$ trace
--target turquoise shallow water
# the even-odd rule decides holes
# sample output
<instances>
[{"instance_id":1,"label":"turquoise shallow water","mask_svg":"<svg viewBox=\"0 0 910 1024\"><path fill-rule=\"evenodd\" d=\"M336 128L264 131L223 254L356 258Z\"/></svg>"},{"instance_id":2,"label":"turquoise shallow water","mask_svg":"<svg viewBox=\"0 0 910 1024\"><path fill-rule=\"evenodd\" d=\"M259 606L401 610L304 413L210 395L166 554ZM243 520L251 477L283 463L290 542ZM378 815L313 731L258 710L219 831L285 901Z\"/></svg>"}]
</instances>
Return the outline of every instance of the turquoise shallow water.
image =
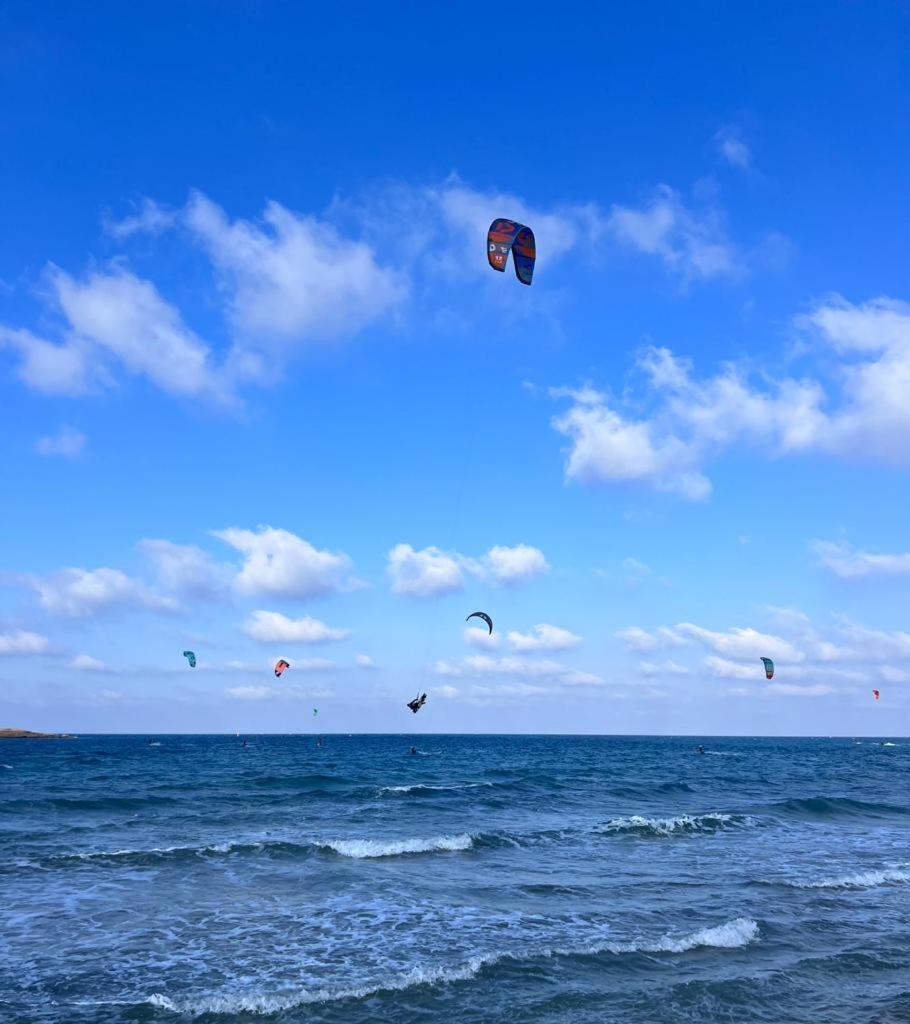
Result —
<instances>
[{"instance_id":1,"label":"turquoise shallow water","mask_svg":"<svg viewBox=\"0 0 910 1024\"><path fill-rule=\"evenodd\" d=\"M627 1022L876 1022L910 1021L910 741L610 737L328 736L322 749L303 736L231 737L163 737L89 736L60 742L10 741L0 746L0 881L4 917L0 943L0 1019L9 1022L243 1021L314 1022Z\"/></svg>"}]
</instances>

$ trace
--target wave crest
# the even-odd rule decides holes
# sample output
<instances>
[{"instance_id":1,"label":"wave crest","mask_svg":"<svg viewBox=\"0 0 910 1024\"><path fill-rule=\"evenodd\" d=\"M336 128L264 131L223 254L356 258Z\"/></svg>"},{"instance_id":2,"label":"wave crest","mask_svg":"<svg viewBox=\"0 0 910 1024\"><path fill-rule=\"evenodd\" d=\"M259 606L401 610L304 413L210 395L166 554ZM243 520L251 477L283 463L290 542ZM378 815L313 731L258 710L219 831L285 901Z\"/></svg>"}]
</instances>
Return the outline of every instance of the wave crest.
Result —
<instances>
[{"instance_id":1,"label":"wave crest","mask_svg":"<svg viewBox=\"0 0 910 1024\"><path fill-rule=\"evenodd\" d=\"M463 851L473 848L475 838L467 833L453 836L444 836L426 839L385 840L363 839L335 840L316 843L318 847L331 850L340 856L361 859L447 851Z\"/></svg>"},{"instance_id":2,"label":"wave crest","mask_svg":"<svg viewBox=\"0 0 910 1024\"><path fill-rule=\"evenodd\" d=\"M473 979L482 970L507 960L519 962L544 958L600 955L607 952L615 955L632 954L683 953L700 948L733 949L746 946L759 936L759 928L755 921L748 918L738 918L713 927L707 927L679 937L666 936L654 941L594 944L580 947L531 950L521 953L512 952L473 957L462 965L419 967L370 985L341 989L300 989L278 993L216 994L188 1000L174 1000L158 992L144 1000L145 1004L174 1013L196 1017L208 1014L233 1014L246 1013L269 1015L307 1004L363 999L384 991L395 992L422 985L445 984Z\"/></svg>"},{"instance_id":3,"label":"wave crest","mask_svg":"<svg viewBox=\"0 0 910 1024\"><path fill-rule=\"evenodd\" d=\"M598 829L601 833L635 835L641 837L666 837L675 835L708 834L730 829L742 828L753 823L752 819L745 815L714 812L698 815L684 815L662 818L652 818L636 815L611 819Z\"/></svg>"}]
</instances>

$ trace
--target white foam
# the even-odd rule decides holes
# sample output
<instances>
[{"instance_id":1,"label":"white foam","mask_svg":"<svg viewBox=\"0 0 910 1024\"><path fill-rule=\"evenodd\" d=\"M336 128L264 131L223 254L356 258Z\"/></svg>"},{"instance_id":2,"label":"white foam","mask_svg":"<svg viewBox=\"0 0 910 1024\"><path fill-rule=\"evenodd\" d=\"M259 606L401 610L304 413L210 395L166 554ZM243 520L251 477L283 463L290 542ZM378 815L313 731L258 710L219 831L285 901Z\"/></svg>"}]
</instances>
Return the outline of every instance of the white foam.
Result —
<instances>
[{"instance_id":1,"label":"white foam","mask_svg":"<svg viewBox=\"0 0 910 1024\"><path fill-rule=\"evenodd\" d=\"M177 1001L157 992L145 1000L149 1005L176 1013L197 1016L208 1014L236 1014L244 1012L265 1015L273 1014L307 1004L333 1002L349 999L362 999L383 991L401 991L414 986L468 980L474 977L483 966L500 958L494 956L473 958L463 965L451 967L416 967L402 974L372 985L342 989L298 989L279 993L219 994L183 1001Z\"/></svg>"},{"instance_id":2,"label":"white foam","mask_svg":"<svg viewBox=\"0 0 910 1024\"><path fill-rule=\"evenodd\" d=\"M869 888L884 885L910 882L910 870L903 868L896 868L866 871L844 876L806 881L788 881L786 884L792 887L811 889L846 889Z\"/></svg>"},{"instance_id":3,"label":"white foam","mask_svg":"<svg viewBox=\"0 0 910 1024\"><path fill-rule=\"evenodd\" d=\"M751 823L751 819L720 812L697 815L682 815L673 817L653 818L637 815L610 819L600 830L608 832L646 832L658 835L671 835L676 833L697 832L713 832L736 824Z\"/></svg>"},{"instance_id":4,"label":"white foam","mask_svg":"<svg viewBox=\"0 0 910 1024\"><path fill-rule=\"evenodd\" d=\"M519 960L561 956L594 955L607 952L619 955L630 953L680 953L699 948L735 949L744 946L758 938L759 930L755 921L747 918L738 918L714 927L702 929L680 937L665 936L657 940L632 943L606 943L561 949L527 950L521 953L507 953L473 957L462 965L442 966L421 966L374 984L342 989L296 989L272 994L255 992L214 994L193 999L176 1000L157 992L144 1000L148 1005L178 1014L189 1015L249 1013L267 1015L292 1009L301 1005L341 1001L347 999L362 999L383 991L400 991L416 986L471 980L485 967L507 960Z\"/></svg>"},{"instance_id":5,"label":"white foam","mask_svg":"<svg viewBox=\"0 0 910 1024\"><path fill-rule=\"evenodd\" d=\"M486 782L478 783L441 785L417 784L382 787L380 793L405 793L417 790L448 791L453 790L458 790L492 786L492 783Z\"/></svg>"},{"instance_id":6,"label":"white foam","mask_svg":"<svg viewBox=\"0 0 910 1024\"><path fill-rule=\"evenodd\" d=\"M469 833L452 836L446 836L424 839L386 840L360 839L324 841L315 845L330 849L341 856L359 859L447 851L462 851L470 849L475 841Z\"/></svg>"}]
</instances>

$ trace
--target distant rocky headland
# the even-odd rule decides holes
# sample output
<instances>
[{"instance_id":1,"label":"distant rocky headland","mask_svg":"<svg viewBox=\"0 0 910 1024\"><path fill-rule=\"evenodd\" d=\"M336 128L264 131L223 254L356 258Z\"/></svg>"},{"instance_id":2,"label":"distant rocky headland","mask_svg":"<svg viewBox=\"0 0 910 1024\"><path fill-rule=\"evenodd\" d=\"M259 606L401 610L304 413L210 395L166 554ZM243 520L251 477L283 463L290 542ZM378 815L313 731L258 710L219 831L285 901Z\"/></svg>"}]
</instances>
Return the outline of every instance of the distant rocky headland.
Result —
<instances>
[{"instance_id":1,"label":"distant rocky headland","mask_svg":"<svg viewBox=\"0 0 910 1024\"><path fill-rule=\"evenodd\" d=\"M0 739L46 739L69 738L70 734L56 734L37 732L22 729L4 728L0 730Z\"/></svg>"}]
</instances>

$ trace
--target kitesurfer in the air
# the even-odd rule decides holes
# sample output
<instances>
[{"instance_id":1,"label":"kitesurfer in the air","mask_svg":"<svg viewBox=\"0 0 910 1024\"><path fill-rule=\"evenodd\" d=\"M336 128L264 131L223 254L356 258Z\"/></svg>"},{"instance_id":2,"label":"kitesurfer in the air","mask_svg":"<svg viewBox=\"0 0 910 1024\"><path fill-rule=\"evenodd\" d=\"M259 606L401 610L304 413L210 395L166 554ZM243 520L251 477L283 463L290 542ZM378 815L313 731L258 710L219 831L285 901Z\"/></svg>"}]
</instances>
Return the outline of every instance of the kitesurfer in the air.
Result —
<instances>
[{"instance_id":1,"label":"kitesurfer in the air","mask_svg":"<svg viewBox=\"0 0 910 1024\"><path fill-rule=\"evenodd\" d=\"M423 693L413 700L407 703L407 706L415 715L425 703L427 698L427 694Z\"/></svg>"}]
</instances>

